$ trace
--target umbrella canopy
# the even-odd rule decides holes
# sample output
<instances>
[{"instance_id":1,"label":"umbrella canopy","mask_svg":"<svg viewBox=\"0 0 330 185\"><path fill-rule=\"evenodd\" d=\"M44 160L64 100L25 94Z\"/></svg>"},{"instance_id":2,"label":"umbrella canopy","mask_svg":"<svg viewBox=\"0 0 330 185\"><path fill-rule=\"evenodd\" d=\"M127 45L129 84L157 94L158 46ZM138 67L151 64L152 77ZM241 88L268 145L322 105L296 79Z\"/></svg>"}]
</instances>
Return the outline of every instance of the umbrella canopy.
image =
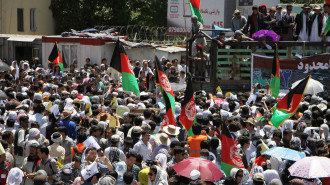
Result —
<instances>
[{"instance_id":1,"label":"umbrella canopy","mask_svg":"<svg viewBox=\"0 0 330 185\"><path fill-rule=\"evenodd\" d=\"M267 42L279 42L280 38L281 37L274 32L275 31L269 30L261 30L257 32L252 35L252 38L255 40L259 40L264 36Z\"/></svg>"},{"instance_id":2,"label":"umbrella canopy","mask_svg":"<svg viewBox=\"0 0 330 185\"><path fill-rule=\"evenodd\" d=\"M291 175L293 176L300 177L308 179L321 178L326 177L330 177L330 159L326 157L322 157L314 156L312 157L307 157L301 160L296 162L288 169Z\"/></svg>"},{"instance_id":3,"label":"umbrella canopy","mask_svg":"<svg viewBox=\"0 0 330 185\"><path fill-rule=\"evenodd\" d=\"M190 157L186 159L173 166L173 168L177 173L177 175L180 175L185 177L190 178L190 172L193 170L198 170L201 174L201 180L214 182L218 180L222 177L224 176L214 163L211 161L205 159L199 158Z\"/></svg>"},{"instance_id":4,"label":"umbrella canopy","mask_svg":"<svg viewBox=\"0 0 330 185\"><path fill-rule=\"evenodd\" d=\"M305 91L305 94L316 94L320 92L323 92L324 91L323 88L324 87L322 83L318 81L311 78L308 83ZM299 81L294 82L292 85L291 89L295 87L296 85L300 83L301 80L297 80Z\"/></svg>"},{"instance_id":5,"label":"umbrella canopy","mask_svg":"<svg viewBox=\"0 0 330 185\"><path fill-rule=\"evenodd\" d=\"M263 155L267 155L277 157L288 160L297 161L301 159L306 157L305 154L291 149L280 147L274 147L270 149L263 153L261 154Z\"/></svg>"},{"instance_id":6,"label":"umbrella canopy","mask_svg":"<svg viewBox=\"0 0 330 185\"><path fill-rule=\"evenodd\" d=\"M1 90L0 91L0 100L6 100L7 99L7 95Z\"/></svg>"},{"instance_id":7,"label":"umbrella canopy","mask_svg":"<svg viewBox=\"0 0 330 185\"><path fill-rule=\"evenodd\" d=\"M4 62L0 60L0 72L9 71L10 71L10 66L5 63Z\"/></svg>"}]
</instances>

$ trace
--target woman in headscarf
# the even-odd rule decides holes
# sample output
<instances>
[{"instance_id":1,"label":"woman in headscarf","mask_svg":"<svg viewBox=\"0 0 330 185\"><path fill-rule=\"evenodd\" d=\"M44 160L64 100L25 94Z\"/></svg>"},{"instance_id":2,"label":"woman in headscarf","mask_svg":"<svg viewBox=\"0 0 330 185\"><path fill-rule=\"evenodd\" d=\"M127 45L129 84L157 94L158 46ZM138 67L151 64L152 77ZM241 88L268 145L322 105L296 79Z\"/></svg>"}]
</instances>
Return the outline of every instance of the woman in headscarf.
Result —
<instances>
[{"instance_id":1,"label":"woman in headscarf","mask_svg":"<svg viewBox=\"0 0 330 185\"><path fill-rule=\"evenodd\" d=\"M167 156L165 154L161 153L160 153L156 155L155 159L160 162L160 164L162 168L162 170L166 170L167 166Z\"/></svg>"},{"instance_id":2,"label":"woman in headscarf","mask_svg":"<svg viewBox=\"0 0 330 185\"><path fill-rule=\"evenodd\" d=\"M13 168L9 171L6 183L8 185L20 185L22 183L24 175L23 171L16 167L14 168Z\"/></svg>"},{"instance_id":3,"label":"woman in headscarf","mask_svg":"<svg viewBox=\"0 0 330 185\"><path fill-rule=\"evenodd\" d=\"M40 131L38 129L34 128L33 128L29 130L29 134L26 142L24 147L24 151L23 155L24 157L28 157L30 154L30 145L34 143L38 145L39 145L38 138L39 140L40 135Z\"/></svg>"},{"instance_id":4,"label":"woman in headscarf","mask_svg":"<svg viewBox=\"0 0 330 185\"><path fill-rule=\"evenodd\" d=\"M109 75L104 75L102 79L102 81L104 85L105 86L109 86L110 84L110 80L111 80Z\"/></svg>"},{"instance_id":5,"label":"woman in headscarf","mask_svg":"<svg viewBox=\"0 0 330 185\"><path fill-rule=\"evenodd\" d=\"M197 52L197 45L200 44L203 46L207 44L206 43L205 39L201 33L200 32L201 29L203 29L203 27L202 23L198 21L198 17L194 15L192 16L191 17L191 24L192 22L191 31L191 35L190 40L192 43L192 56L196 56Z\"/></svg>"},{"instance_id":6,"label":"woman in headscarf","mask_svg":"<svg viewBox=\"0 0 330 185\"><path fill-rule=\"evenodd\" d=\"M150 167L150 172L148 174L149 178L148 183L148 185L168 185L167 181L166 172L165 172L159 167L154 165Z\"/></svg>"},{"instance_id":7,"label":"woman in headscarf","mask_svg":"<svg viewBox=\"0 0 330 185\"><path fill-rule=\"evenodd\" d=\"M28 62L24 62L22 65L24 66L22 66L24 71L27 73L30 71L29 63Z\"/></svg>"},{"instance_id":8,"label":"woman in headscarf","mask_svg":"<svg viewBox=\"0 0 330 185\"><path fill-rule=\"evenodd\" d=\"M20 72L19 74L19 68L16 60L15 60L13 61L12 62L11 69L14 70L16 70L15 77L15 79L18 79L19 77Z\"/></svg>"},{"instance_id":9,"label":"woman in headscarf","mask_svg":"<svg viewBox=\"0 0 330 185\"><path fill-rule=\"evenodd\" d=\"M264 177L266 185L269 185L272 180L275 179L280 179L280 177L277 171L275 170L267 170L263 172L264 176Z\"/></svg>"},{"instance_id":10,"label":"woman in headscarf","mask_svg":"<svg viewBox=\"0 0 330 185\"><path fill-rule=\"evenodd\" d=\"M235 179L236 179L236 180L239 185L243 184L242 182L244 174L243 176L243 169L241 169L233 168L230 172L230 176Z\"/></svg>"}]
</instances>

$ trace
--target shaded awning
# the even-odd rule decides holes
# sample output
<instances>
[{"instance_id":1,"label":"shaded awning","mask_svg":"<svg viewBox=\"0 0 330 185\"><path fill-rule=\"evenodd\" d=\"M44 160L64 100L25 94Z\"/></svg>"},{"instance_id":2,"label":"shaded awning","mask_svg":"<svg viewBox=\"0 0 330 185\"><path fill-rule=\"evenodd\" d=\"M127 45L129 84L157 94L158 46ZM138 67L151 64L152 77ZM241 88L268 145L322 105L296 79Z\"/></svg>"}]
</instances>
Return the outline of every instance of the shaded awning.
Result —
<instances>
[{"instance_id":1,"label":"shaded awning","mask_svg":"<svg viewBox=\"0 0 330 185\"><path fill-rule=\"evenodd\" d=\"M33 37L8 37L10 38L6 40L9 41L23 42L32 42L36 39Z\"/></svg>"}]
</instances>

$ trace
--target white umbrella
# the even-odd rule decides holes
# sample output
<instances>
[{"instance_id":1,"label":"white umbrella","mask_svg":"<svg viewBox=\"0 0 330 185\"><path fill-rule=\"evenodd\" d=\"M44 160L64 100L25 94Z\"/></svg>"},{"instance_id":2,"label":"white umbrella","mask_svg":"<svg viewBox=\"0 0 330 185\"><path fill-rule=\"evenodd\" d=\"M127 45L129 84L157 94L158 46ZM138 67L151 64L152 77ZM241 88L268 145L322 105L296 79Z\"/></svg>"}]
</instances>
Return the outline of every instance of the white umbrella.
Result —
<instances>
[{"instance_id":1,"label":"white umbrella","mask_svg":"<svg viewBox=\"0 0 330 185\"><path fill-rule=\"evenodd\" d=\"M311 78L310 79L307 85L305 92L305 94L311 94L313 95L324 91L323 84L318 81ZM292 89L299 84L301 80L297 80L299 81L294 82L292 85L291 89Z\"/></svg>"}]
</instances>

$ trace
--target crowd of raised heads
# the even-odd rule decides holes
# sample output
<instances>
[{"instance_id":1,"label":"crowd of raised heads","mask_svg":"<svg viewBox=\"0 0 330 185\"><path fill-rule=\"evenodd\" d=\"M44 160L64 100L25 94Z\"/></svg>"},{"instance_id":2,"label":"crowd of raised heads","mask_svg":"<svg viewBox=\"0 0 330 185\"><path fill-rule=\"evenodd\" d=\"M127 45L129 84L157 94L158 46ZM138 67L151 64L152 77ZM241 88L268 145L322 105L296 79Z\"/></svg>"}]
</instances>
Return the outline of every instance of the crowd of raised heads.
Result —
<instances>
[{"instance_id":1,"label":"crowd of raised heads","mask_svg":"<svg viewBox=\"0 0 330 185\"><path fill-rule=\"evenodd\" d=\"M323 156L329 158L330 97L328 93L313 95L305 94L295 114L283 122L280 127L276 128L270 124L271 109L278 101L270 96L269 89L259 89L256 85L251 92L220 92L207 93L203 90L194 92L195 103L196 121L190 129L194 136L189 136L186 130L178 120L181 112L187 111L181 108L185 92L174 92L176 125L162 126L166 112L160 91L156 89L154 65L149 61L132 61L132 66L139 83L140 96L124 91L121 84L122 78L111 71L105 58L99 66L89 59L85 61L82 68L78 69L73 65L62 72L58 66L51 65L42 67L37 59L31 63L24 61L13 61L10 71L1 72L0 89L0 125L1 136L0 161L1 184L16 185L66 184L83 185L97 184L102 185L128 184L157 185L254 184L276 185L281 184L329 184L329 178L305 179L291 175L288 169L295 161L284 159L263 154L266 148L279 147L289 148L308 156ZM174 166L190 157L207 159L221 171L222 127L227 127L239 150L235 153L242 158L244 168L233 168L230 173L213 182L205 180L203 171L193 170L188 176L180 176ZM162 63L169 71L168 76L170 80L173 67L178 71L185 71L185 62L176 60L172 62L163 57ZM259 114L263 115L263 119L257 119ZM278 98L283 98L284 93L280 93Z\"/></svg>"}]
</instances>

